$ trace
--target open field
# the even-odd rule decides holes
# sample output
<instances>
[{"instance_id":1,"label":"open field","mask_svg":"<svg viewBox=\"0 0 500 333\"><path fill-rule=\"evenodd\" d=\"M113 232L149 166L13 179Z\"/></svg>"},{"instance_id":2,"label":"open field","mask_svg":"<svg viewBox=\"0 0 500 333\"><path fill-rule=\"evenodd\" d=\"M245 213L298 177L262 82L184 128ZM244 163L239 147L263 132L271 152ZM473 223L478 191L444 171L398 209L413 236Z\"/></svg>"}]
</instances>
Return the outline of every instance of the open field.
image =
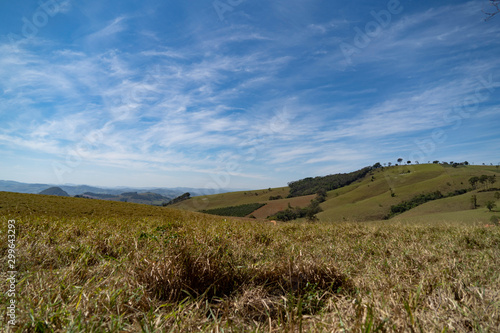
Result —
<instances>
[{"instance_id":1,"label":"open field","mask_svg":"<svg viewBox=\"0 0 500 333\"><path fill-rule=\"evenodd\" d=\"M474 176L489 175L496 175L500 173L500 169L495 166L462 166L455 168L438 164L422 164L420 165L408 165L388 167L373 170L365 177L349 185L329 192L325 202L319 204L323 211L317 214L318 220L326 222L349 221L361 222L366 221L375 221L383 219L389 214L392 205L396 205L419 194L426 194L439 191L444 195L457 190L470 189L469 179ZM314 195L290 198L285 198L289 193L289 187L236 192L196 197L171 206L171 207L194 211L253 203L267 204L250 214L259 219L264 219L290 206L295 207L306 207L314 197ZM454 198L448 198L425 204L426 209L412 209L411 216L415 217L415 214L424 215L445 212L458 212L470 209L470 197L475 193L478 197L478 202L481 206L488 200L493 200L493 192L483 193L477 191L486 187L481 185L475 190ZM283 199L269 201L269 197L281 195ZM484 218L480 216L480 221L485 222L489 220Z\"/></svg>"},{"instance_id":2,"label":"open field","mask_svg":"<svg viewBox=\"0 0 500 333\"><path fill-rule=\"evenodd\" d=\"M352 222L318 223L279 223L275 226L267 222L225 218L168 208L84 199L52 197L0 192L0 255L4 264L7 260L7 220L16 220L16 256L17 282L15 294L17 325L6 329L6 306L0 308L3 331L19 332L138 332L167 331L177 332L222 331L386 332L445 331L496 332L500 330L500 227L485 228L482 223L464 220L457 223L444 218L437 222L405 220L402 215L389 221L357 223ZM7 283L2 283L1 304L8 304ZM3 282L8 276L5 268L1 272Z\"/></svg>"},{"instance_id":3,"label":"open field","mask_svg":"<svg viewBox=\"0 0 500 333\"><path fill-rule=\"evenodd\" d=\"M258 219L265 219L279 211L287 208L289 204L294 207L306 207L315 196L313 195L291 198L286 198L289 193L289 188L281 188L267 189L251 191L243 191L195 197L170 206L176 208L192 211L198 211L221 208L225 207L256 203L265 203L266 205L247 215L252 215ZM282 199L273 200L269 200L270 197L276 197L281 195Z\"/></svg>"},{"instance_id":4,"label":"open field","mask_svg":"<svg viewBox=\"0 0 500 333\"><path fill-rule=\"evenodd\" d=\"M445 194L457 190L470 188L469 178L474 176L498 174L499 169L491 166L471 166L455 168L431 164L417 165L393 167L375 171L364 179L351 185L328 193L328 200L320 205L324 211L318 214L318 218L323 221L345 220L350 221L370 221L382 219L388 214L391 206L410 199L418 194L424 194L439 191ZM451 211L460 211L470 208L470 195L477 194L476 190L454 198L438 200L434 205L436 210L431 213L440 212L443 200L450 202L457 200L461 202L461 206L455 205ZM479 193L477 197L493 197L493 192L486 195ZM422 211L423 216L430 211ZM391 188L395 195L391 197ZM429 205L433 203L425 203Z\"/></svg>"},{"instance_id":5,"label":"open field","mask_svg":"<svg viewBox=\"0 0 500 333\"><path fill-rule=\"evenodd\" d=\"M185 201L172 205L173 208L179 208L192 211L197 211L205 209L214 209L228 206L229 202L231 206L235 206L245 204L265 202L269 201L269 196L277 196L279 195L285 198L289 195L289 187L283 187L281 188L265 189L259 190L234 192L211 195L201 196L195 197Z\"/></svg>"},{"instance_id":6,"label":"open field","mask_svg":"<svg viewBox=\"0 0 500 333\"><path fill-rule=\"evenodd\" d=\"M290 205L293 207L305 207L310 204L311 200L314 200L315 195L308 195L306 196L297 197L293 198L283 199L269 201L266 205L253 212L252 211L252 215L259 219L264 219L274 214L279 211L284 210Z\"/></svg>"}]
</instances>

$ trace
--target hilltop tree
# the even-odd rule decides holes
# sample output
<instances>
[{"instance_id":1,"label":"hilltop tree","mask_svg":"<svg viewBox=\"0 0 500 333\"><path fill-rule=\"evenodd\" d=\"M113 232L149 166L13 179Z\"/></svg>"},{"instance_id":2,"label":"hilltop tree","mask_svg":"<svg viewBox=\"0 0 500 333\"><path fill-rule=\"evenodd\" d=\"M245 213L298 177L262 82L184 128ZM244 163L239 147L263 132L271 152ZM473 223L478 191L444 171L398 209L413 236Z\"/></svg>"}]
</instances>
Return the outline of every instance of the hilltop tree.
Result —
<instances>
[{"instance_id":1,"label":"hilltop tree","mask_svg":"<svg viewBox=\"0 0 500 333\"><path fill-rule=\"evenodd\" d=\"M398 158L397 161L398 163L402 163L403 159L404 158Z\"/></svg>"},{"instance_id":2,"label":"hilltop tree","mask_svg":"<svg viewBox=\"0 0 500 333\"><path fill-rule=\"evenodd\" d=\"M407 162L408 165L412 163L411 162L409 159Z\"/></svg>"}]
</instances>

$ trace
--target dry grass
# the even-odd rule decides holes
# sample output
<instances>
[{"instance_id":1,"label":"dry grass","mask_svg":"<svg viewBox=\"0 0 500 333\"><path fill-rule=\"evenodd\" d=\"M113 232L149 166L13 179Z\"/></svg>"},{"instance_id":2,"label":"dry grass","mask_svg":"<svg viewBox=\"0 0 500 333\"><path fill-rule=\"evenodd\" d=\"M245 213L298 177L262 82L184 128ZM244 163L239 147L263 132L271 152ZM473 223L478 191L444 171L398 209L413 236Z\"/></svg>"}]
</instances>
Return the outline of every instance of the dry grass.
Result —
<instances>
[{"instance_id":1,"label":"dry grass","mask_svg":"<svg viewBox=\"0 0 500 333\"><path fill-rule=\"evenodd\" d=\"M296 207L304 208L311 204L311 200L313 200L317 195L308 195L306 196L274 200L267 201L266 205L256 210L250 214L258 218L264 219L277 213L288 208L289 206Z\"/></svg>"},{"instance_id":2,"label":"dry grass","mask_svg":"<svg viewBox=\"0 0 500 333\"><path fill-rule=\"evenodd\" d=\"M0 255L4 263L7 254L6 225L8 219L17 219L17 254L19 281L17 285L18 326L3 331L30 332L136 332L171 331L175 332L222 331L388 332L443 331L472 332L496 332L500 330L500 229L469 225L412 225L400 223L359 223L277 224L230 220L199 214L147 206L74 199L0 193L1 238ZM6 309L2 306L0 313L1 322L6 322ZM1 303L6 305L7 297L2 289Z\"/></svg>"}]
</instances>

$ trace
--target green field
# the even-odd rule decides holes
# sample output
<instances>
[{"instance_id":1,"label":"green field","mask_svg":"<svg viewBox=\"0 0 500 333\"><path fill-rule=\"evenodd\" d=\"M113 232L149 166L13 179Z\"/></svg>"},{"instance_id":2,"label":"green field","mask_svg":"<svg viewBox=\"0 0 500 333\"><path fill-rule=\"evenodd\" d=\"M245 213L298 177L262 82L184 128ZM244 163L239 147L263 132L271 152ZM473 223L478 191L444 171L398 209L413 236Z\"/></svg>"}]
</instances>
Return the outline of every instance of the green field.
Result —
<instances>
[{"instance_id":1,"label":"green field","mask_svg":"<svg viewBox=\"0 0 500 333\"><path fill-rule=\"evenodd\" d=\"M116 202L0 192L0 255L3 263L2 280L7 281L8 245L7 240L8 220L15 220L16 246L14 254L17 283L14 297L8 296L9 283L2 284L1 305L16 300L16 325L7 327L7 307L0 308L3 332L217 332L242 331L265 332L289 331L318 332L498 332L500 328L500 227L485 228L478 215L491 216L484 207L460 212L460 197L447 198L446 210L439 212L439 200L427 203L387 221L363 222L343 222L339 219L330 222L273 224L245 219L227 218L170 208ZM369 185L383 190L382 183L375 185L376 181L368 183L364 180L328 195L336 200L350 198L361 201L374 199L364 198L358 190ZM397 200L404 196L404 186L396 186ZM250 198L248 194L236 194L240 198Z\"/></svg>"},{"instance_id":2,"label":"green field","mask_svg":"<svg viewBox=\"0 0 500 333\"><path fill-rule=\"evenodd\" d=\"M288 196L289 192L289 187L283 187L281 188L267 189L248 191L243 191L210 195L195 197L192 198L173 205L171 207L194 211L199 211L205 209L210 209L221 208L229 206L234 206L246 204L265 202L269 202L269 197L281 195L284 198Z\"/></svg>"},{"instance_id":3,"label":"green field","mask_svg":"<svg viewBox=\"0 0 500 333\"><path fill-rule=\"evenodd\" d=\"M265 205L266 204L254 203L249 203L251 204L246 204L235 206L224 207L220 208L216 208L202 211L204 213L215 215L224 216L244 217L247 215L251 214L251 213Z\"/></svg>"},{"instance_id":4,"label":"green field","mask_svg":"<svg viewBox=\"0 0 500 333\"><path fill-rule=\"evenodd\" d=\"M474 176L499 174L500 170L494 166L462 166L455 168L438 164L424 164L420 165L396 166L383 168L374 170L364 178L344 187L328 192L327 200L319 206L324 210L317 215L320 221L328 222L349 221L357 222L382 220L389 214L391 206L410 199L416 195L439 191L444 195L457 190L470 189L469 179ZM289 193L289 187L236 192L196 197L171 206L177 208L193 211L198 211L254 203L267 204L256 212L255 216L264 219L287 207L288 203L294 207L304 207L308 205L313 197L309 196L303 201L304 197L286 198ZM419 208L411 211L411 216L418 214L431 214L443 212L456 212L469 210L471 194L477 194L479 206L489 200L493 200L494 192L478 193L484 187L480 187L476 190L454 198L447 198L424 204L425 208ZM473 218L484 223L489 221L489 217L476 210ZM269 200L269 196L281 195L284 199L276 200ZM500 181L494 185L500 186ZM391 190L395 195L391 197Z\"/></svg>"}]
</instances>

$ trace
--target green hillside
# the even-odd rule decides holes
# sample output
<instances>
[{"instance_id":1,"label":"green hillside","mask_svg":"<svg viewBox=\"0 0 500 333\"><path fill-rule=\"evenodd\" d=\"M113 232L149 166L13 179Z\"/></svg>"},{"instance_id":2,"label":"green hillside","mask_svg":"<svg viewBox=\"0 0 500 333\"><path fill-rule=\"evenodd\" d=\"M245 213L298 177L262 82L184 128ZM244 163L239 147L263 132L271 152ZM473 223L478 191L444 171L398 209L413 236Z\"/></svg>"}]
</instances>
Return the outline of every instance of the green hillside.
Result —
<instances>
[{"instance_id":1,"label":"green hillside","mask_svg":"<svg viewBox=\"0 0 500 333\"><path fill-rule=\"evenodd\" d=\"M183 209L193 211L197 211L220 208L231 206L236 206L246 204L270 202L269 198L279 196L286 198L289 194L289 187L280 187L282 188L277 188L257 190L233 192L211 195L193 197L182 202L171 205L170 207Z\"/></svg>"},{"instance_id":2,"label":"green hillside","mask_svg":"<svg viewBox=\"0 0 500 333\"><path fill-rule=\"evenodd\" d=\"M321 205L324 211L318 214L319 220L328 221L348 220L353 221L366 221L383 219L389 212L391 206L410 199L419 194L426 194L439 191L444 195L457 190L472 188L468 180L474 176L499 174L499 170L495 167L477 166L465 166L456 168L434 164L403 166L380 169L373 172L360 182L338 190L328 192L328 200ZM457 211L467 209L472 194L477 194L478 189L456 197L440 199L423 205L435 207L432 212L425 211L416 207L414 212L420 212L420 216L431 213L440 212L441 206L455 201L462 202L462 205L453 205L446 210ZM478 199L489 197L493 198L493 192L488 194L478 193ZM412 210L406 213L410 214Z\"/></svg>"},{"instance_id":3,"label":"green hillside","mask_svg":"<svg viewBox=\"0 0 500 333\"><path fill-rule=\"evenodd\" d=\"M480 205L484 205L487 200L493 200L494 192L478 193L478 191L487 188L487 184L478 184L478 189L471 189L470 177L485 175L491 176L500 174L500 170L495 166L463 166L453 167L449 165L433 164L422 164L420 165L405 165L372 169L366 176L348 185L328 192L327 200L319 205L323 211L317 214L318 220L327 222L350 221L370 221L383 220L390 212L392 206L411 199L417 195L432 193L438 191L445 197L456 191L467 189L471 191L455 197L445 198L426 203L403 214L412 218L426 215L446 212L450 213L469 210L471 195L476 194ZM289 198L290 187L279 188L227 193L193 198L171 206L172 207L196 211L255 203L266 204L261 208L250 215L264 219L289 206L296 207L305 207L314 199L313 195ZM484 222L488 218L478 213L485 207L479 207L476 214L481 215L478 219ZM270 197L282 197L277 200L269 200ZM500 187L500 182L493 185ZM321 177L305 179L314 180Z\"/></svg>"}]
</instances>

